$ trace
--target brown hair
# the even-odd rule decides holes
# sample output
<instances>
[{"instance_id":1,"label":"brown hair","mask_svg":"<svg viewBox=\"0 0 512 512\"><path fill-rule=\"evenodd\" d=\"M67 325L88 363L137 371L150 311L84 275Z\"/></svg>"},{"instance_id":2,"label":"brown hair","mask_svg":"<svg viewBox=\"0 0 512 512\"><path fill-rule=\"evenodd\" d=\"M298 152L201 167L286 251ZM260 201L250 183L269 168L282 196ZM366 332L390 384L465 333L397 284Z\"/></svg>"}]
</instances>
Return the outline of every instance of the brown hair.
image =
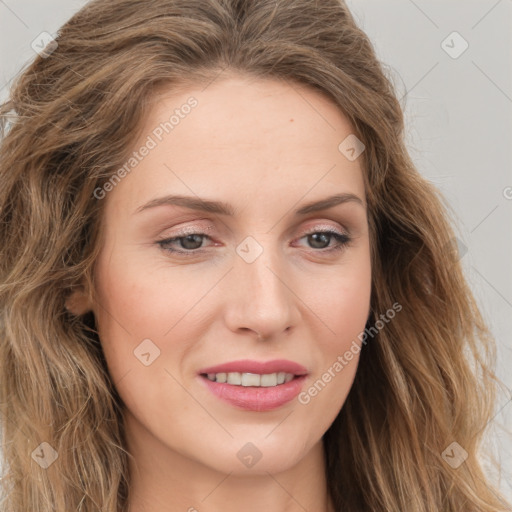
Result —
<instances>
[{"instance_id":1,"label":"brown hair","mask_svg":"<svg viewBox=\"0 0 512 512\"><path fill-rule=\"evenodd\" d=\"M17 512L121 511L127 505L130 481L119 397L109 376L91 313L77 318L65 310L65 299L73 288L84 284L91 291L93 267L99 250L102 204L93 194L125 162L126 152L139 133L146 103L159 88L211 82L225 72L304 83L329 96L348 118L365 147L363 157L371 233L372 271L371 325L396 301L404 309L363 348L355 381L341 412L324 436L328 485L336 510L443 512L455 510L497 512L509 507L487 480L477 456L484 429L492 418L497 380L493 372L495 347L452 249L454 236L443 197L416 170L404 145L402 108L367 36L359 29L347 7L339 0L94 0L61 27L53 53L38 57L17 79L7 102L0 107L2 130L0 173L0 392L5 473L2 484L5 495L2 511ZM44 471L30 455L44 441L57 451L58 459ZM456 470L448 464L441 454L455 440L469 455Z\"/></svg>"}]
</instances>

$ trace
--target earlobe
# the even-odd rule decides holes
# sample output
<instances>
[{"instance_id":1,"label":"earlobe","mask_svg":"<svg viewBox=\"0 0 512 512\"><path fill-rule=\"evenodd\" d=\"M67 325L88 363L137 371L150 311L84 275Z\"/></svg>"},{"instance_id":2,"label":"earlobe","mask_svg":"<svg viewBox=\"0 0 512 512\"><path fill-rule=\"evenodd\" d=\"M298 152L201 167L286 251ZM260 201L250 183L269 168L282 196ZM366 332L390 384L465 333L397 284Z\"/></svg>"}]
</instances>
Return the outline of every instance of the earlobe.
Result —
<instances>
[{"instance_id":1,"label":"earlobe","mask_svg":"<svg viewBox=\"0 0 512 512\"><path fill-rule=\"evenodd\" d=\"M78 288L74 289L66 299L65 302L65 306L68 311L75 315L80 316L86 313L92 309L92 305L91 304L88 296L82 286Z\"/></svg>"}]
</instances>

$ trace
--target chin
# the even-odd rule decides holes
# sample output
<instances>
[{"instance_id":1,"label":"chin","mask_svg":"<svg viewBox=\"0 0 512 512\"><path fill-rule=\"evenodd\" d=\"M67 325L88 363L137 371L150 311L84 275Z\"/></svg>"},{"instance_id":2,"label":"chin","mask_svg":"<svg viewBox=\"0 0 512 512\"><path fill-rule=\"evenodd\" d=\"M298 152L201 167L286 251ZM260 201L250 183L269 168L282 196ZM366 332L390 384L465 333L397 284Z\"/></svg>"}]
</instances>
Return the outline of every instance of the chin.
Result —
<instances>
[{"instance_id":1,"label":"chin","mask_svg":"<svg viewBox=\"0 0 512 512\"><path fill-rule=\"evenodd\" d=\"M295 436L287 436L288 442L276 435L273 440L258 436L253 437L251 442L251 436L245 437L243 441L239 438L231 439L223 445L218 444L219 452L208 454L208 460L203 459L202 463L219 472L242 476L249 475L263 475L283 472L296 465L309 450L305 445L305 441L299 439Z\"/></svg>"}]
</instances>

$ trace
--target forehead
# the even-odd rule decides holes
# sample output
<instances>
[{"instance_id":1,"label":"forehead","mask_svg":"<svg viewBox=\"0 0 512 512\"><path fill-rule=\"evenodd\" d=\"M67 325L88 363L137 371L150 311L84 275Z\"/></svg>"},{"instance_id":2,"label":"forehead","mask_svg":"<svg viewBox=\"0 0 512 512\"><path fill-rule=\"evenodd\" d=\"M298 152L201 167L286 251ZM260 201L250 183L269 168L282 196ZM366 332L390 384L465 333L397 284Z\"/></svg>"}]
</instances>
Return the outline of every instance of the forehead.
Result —
<instances>
[{"instance_id":1,"label":"forehead","mask_svg":"<svg viewBox=\"0 0 512 512\"><path fill-rule=\"evenodd\" d=\"M334 186L344 191L364 194L364 185L359 161L350 161L337 149L341 142L354 131L352 126L339 107L327 96L307 86L282 80L241 77L214 80L208 85L161 89L150 104L142 125L141 134L130 149L129 154L151 147L144 157L135 162L127 177L116 187L109 200L128 202L133 211L144 199L149 200L158 192L194 194L208 196L237 192L246 200L265 189L271 196L278 197L285 193L298 199L314 186L326 190Z\"/></svg>"},{"instance_id":2,"label":"forehead","mask_svg":"<svg viewBox=\"0 0 512 512\"><path fill-rule=\"evenodd\" d=\"M249 77L245 76L232 76L224 79L218 79L202 86L181 86L176 90L172 87L160 89L146 115L144 126L144 133L148 133L162 122L169 120L174 112L187 107L186 103L193 97L197 102L197 106L193 108L190 117L187 112L183 118L189 118L186 123L178 123L190 127L191 130L173 130L173 138L180 137L180 142L193 142L199 138L207 138L210 144L227 145L234 141L250 144L256 147L266 146L265 135L278 133L282 135L307 136L302 138L316 144L315 133L335 132L341 127L346 130L353 131L349 122L340 109L326 94L309 86L282 79ZM192 130L195 137L190 141L186 135L191 135Z\"/></svg>"}]
</instances>

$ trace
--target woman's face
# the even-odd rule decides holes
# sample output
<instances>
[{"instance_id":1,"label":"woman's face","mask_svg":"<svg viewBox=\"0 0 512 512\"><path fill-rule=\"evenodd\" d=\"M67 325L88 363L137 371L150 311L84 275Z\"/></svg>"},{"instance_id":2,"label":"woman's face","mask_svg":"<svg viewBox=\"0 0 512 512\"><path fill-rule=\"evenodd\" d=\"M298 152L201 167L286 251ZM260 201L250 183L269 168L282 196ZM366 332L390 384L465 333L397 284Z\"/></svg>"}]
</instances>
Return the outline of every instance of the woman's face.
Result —
<instances>
[{"instance_id":1,"label":"woman's face","mask_svg":"<svg viewBox=\"0 0 512 512\"><path fill-rule=\"evenodd\" d=\"M149 110L142 134L132 150L137 153L113 183L97 192L105 208L105 233L95 275L97 301L92 305L111 377L126 407L127 432L132 446L159 454L174 454L224 472L275 472L293 466L317 446L342 407L355 376L358 360L359 335L364 329L370 308L371 266L364 184L358 145L351 136L353 129L335 105L314 90L277 81L233 77L178 93L171 91ZM345 202L321 205L334 195L345 197ZM275 366L260 367L256 364L275 361ZM264 378L238 373L271 375ZM353 356L350 360L343 355L349 350ZM230 368L215 368L230 362ZM173 201L172 196L187 198Z\"/></svg>"}]
</instances>

